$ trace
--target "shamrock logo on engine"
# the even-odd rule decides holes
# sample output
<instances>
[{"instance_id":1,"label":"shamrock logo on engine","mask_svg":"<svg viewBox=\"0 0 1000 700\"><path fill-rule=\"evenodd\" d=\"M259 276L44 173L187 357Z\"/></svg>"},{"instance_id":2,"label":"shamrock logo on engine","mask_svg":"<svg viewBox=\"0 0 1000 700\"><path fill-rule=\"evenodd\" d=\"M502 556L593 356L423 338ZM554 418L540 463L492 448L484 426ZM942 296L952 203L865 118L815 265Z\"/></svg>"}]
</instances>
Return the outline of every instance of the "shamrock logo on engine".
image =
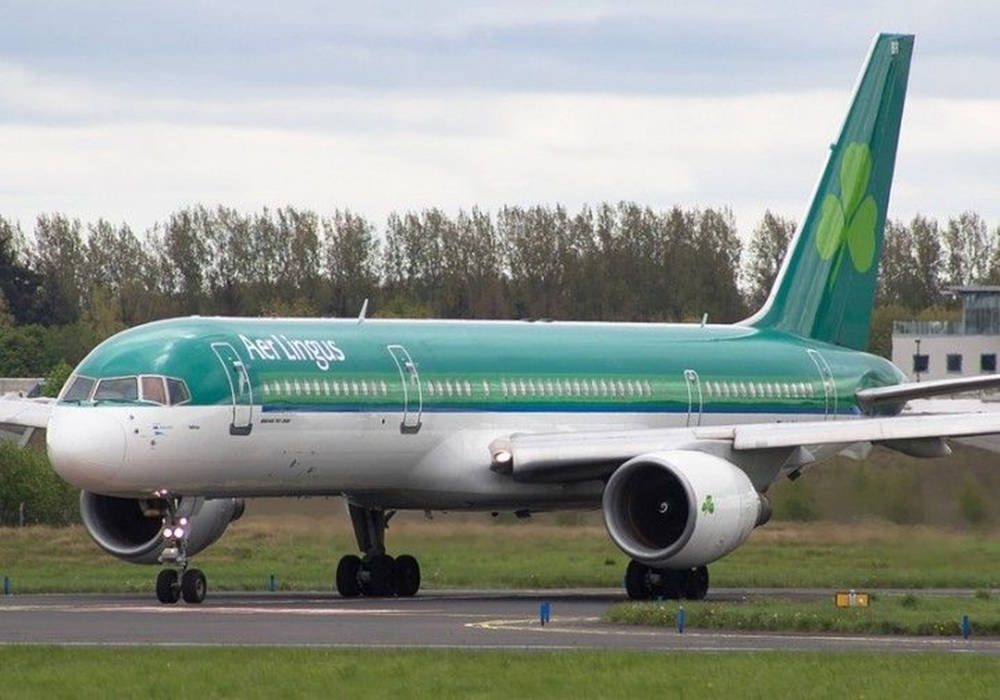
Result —
<instances>
[{"instance_id":1,"label":"shamrock logo on engine","mask_svg":"<svg viewBox=\"0 0 1000 700\"><path fill-rule=\"evenodd\" d=\"M714 514L715 509L715 505L711 495L707 495L701 507L701 512L708 514Z\"/></svg>"}]
</instances>

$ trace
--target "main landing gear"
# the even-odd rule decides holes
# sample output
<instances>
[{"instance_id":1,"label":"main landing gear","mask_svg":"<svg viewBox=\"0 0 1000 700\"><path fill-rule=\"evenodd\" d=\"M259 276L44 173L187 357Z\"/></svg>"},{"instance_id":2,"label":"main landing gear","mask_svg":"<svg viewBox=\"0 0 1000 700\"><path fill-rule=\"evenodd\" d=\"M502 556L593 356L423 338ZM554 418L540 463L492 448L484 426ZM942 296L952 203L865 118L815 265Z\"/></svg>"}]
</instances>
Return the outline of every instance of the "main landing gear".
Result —
<instances>
[{"instance_id":1,"label":"main landing gear","mask_svg":"<svg viewBox=\"0 0 1000 700\"><path fill-rule=\"evenodd\" d=\"M678 599L701 600L706 597L709 586L709 576L707 566L678 570L654 568L632 559L626 570L624 583L629 598L633 600L668 599Z\"/></svg>"},{"instance_id":2,"label":"main landing gear","mask_svg":"<svg viewBox=\"0 0 1000 700\"><path fill-rule=\"evenodd\" d=\"M182 597L185 603L198 604L204 601L207 591L207 580L205 575L200 569L190 568L187 553L187 546L189 523L188 518L177 514L177 502L173 499L168 499L167 511L165 515L162 533L164 546L159 557L160 563L177 568L164 568L159 572L156 582L156 593L158 601L165 604L176 604Z\"/></svg>"},{"instance_id":3,"label":"main landing gear","mask_svg":"<svg viewBox=\"0 0 1000 700\"><path fill-rule=\"evenodd\" d=\"M365 508L349 504L349 511L358 546L363 556L345 555L339 562L336 575L336 589L343 597L355 597L359 595L370 597L382 597L393 596L408 597L416 594L420 585L420 569L416 558L405 554L394 558L386 554L384 540L386 526L395 511Z\"/></svg>"}]
</instances>

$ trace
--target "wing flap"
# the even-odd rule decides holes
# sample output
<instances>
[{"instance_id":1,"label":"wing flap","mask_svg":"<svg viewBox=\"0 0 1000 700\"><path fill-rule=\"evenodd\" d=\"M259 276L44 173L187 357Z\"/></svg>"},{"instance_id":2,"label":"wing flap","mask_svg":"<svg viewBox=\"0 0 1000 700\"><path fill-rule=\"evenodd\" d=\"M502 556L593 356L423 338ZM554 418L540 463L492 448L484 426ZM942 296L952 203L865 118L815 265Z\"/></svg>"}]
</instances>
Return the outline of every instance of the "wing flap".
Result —
<instances>
[{"instance_id":1,"label":"wing flap","mask_svg":"<svg viewBox=\"0 0 1000 700\"><path fill-rule=\"evenodd\" d=\"M836 421L746 425L736 427L733 442L734 449L741 450L766 449L787 446L896 441L924 438L944 438L991 434L1000 432L1000 414L953 414L932 416L907 416Z\"/></svg>"},{"instance_id":2,"label":"wing flap","mask_svg":"<svg viewBox=\"0 0 1000 700\"><path fill-rule=\"evenodd\" d=\"M491 469L520 481L571 481L600 478L608 475L619 465L637 455L669 449L703 449L707 442L727 442L736 453L827 445L880 444L918 456L942 456L947 451L940 439L1000 434L1000 413L894 417L791 423L769 423L686 428L525 434L516 434L497 439L490 444Z\"/></svg>"}]
</instances>

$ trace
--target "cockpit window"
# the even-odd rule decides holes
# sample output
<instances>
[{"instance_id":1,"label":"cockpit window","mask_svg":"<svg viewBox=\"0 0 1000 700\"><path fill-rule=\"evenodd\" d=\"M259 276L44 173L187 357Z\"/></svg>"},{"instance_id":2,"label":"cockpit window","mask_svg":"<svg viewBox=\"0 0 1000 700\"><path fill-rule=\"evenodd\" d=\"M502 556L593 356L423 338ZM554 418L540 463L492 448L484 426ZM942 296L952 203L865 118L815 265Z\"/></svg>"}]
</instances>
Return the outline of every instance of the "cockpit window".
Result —
<instances>
[{"instance_id":1,"label":"cockpit window","mask_svg":"<svg viewBox=\"0 0 1000 700\"><path fill-rule=\"evenodd\" d=\"M181 404L190 400L190 394L186 385L182 380L167 377L166 382L171 405Z\"/></svg>"},{"instance_id":2,"label":"cockpit window","mask_svg":"<svg viewBox=\"0 0 1000 700\"><path fill-rule=\"evenodd\" d=\"M140 378L142 393L142 400L163 404L167 404L166 393L163 377L157 376L143 376Z\"/></svg>"},{"instance_id":3,"label":"cockpit window","mask_svg":"<svg viewBox=\"0 0 1000 700\"><path fill-rule=\"evenodd\" d=\"M76 376L62 398L65 401L84 401L88 399L96 381L90 377Z\"/></svg>"},{"instance_id":4,"label":"cockpit window","mask_svg":"<svg viewBox=\"0 0 1000 700\"><path fill-rule=\"evenodd\" d=\"M134 401L138 400L137 377L119 377L121 378L103 379L98 383L97 389L94 395L94 401Z\"/></svg>"}]
</instances>

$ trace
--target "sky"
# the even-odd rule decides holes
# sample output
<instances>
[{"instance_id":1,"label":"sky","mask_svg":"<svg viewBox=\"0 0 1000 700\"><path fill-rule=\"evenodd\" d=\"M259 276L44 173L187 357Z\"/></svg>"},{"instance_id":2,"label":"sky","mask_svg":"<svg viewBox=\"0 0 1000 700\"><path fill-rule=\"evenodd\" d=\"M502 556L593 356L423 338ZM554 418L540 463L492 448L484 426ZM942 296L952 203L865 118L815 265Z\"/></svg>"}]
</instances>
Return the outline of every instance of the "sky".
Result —
<instances>
[{"instance_id":1,"label":"sky","mask_svg":"<svg viewBox=\"0 0 1000 700\"><path fill-rule=\"evenodd\" d=\"M0 2L0 212L30 230L37 214L58 211L89 222L101 217L142 231L184 206L221 204L249 211L291 204L325 213L346 208L383 223L389 211L438 207L449 213L477 206L491 211L503 205L563 204L573 210L588 202L631 200L653 208L731 206L742 234L748 235L766 209L799 220L846 109L856 77L875 32L912 32L916 38L889 217L908 219L919 213L943 219L969 209L980 213L993 229L1000 223L1000 2L986 1L837 2L606 2L602 0L459 2L187 2Z\"/></svg>"}]
</instances>

